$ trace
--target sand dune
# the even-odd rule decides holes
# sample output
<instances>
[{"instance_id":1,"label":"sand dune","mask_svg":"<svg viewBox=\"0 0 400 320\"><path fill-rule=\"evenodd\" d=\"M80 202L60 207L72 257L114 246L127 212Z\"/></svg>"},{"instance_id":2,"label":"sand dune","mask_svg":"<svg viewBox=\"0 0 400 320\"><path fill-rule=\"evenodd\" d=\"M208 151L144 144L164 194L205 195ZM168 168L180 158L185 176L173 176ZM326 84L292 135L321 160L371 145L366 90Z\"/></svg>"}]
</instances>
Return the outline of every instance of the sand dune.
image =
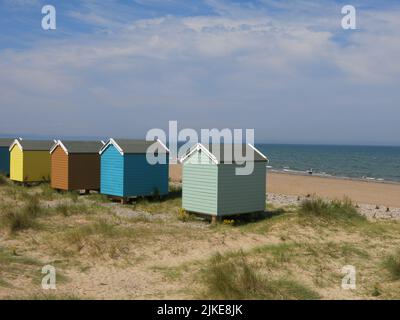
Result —
<instances>
[{"instance_id":1,"label":"sand dune","mask_svg":"<svg viewBox=\"0 0 400 320\"><path fill-rule=\"evenodd\" d=\"M314 194L321 197L333 199L336 198L341 198L345 196L351 198L354 202L392 207L400 207L400 184L383 183L377 182L361 181L344 179L297 175L282 173L276 173L268 172L266 181L267 185L267 191L276 194L295 195L304 196L308 194ZM181 181L181 165L170 165L170 177L172 181Z\"/></svg>"}]
</instances>

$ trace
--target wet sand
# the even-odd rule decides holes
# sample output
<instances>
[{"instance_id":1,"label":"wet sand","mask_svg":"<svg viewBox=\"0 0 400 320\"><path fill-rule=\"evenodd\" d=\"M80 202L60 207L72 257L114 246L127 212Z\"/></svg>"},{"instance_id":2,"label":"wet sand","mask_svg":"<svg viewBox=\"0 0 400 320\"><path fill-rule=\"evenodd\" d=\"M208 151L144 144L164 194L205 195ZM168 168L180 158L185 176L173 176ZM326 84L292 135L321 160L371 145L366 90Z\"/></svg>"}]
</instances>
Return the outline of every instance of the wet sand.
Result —
<instances>
[{"instance_id":1,"label":"wet sand","mask_svg":"<svg viewBox=\"0 0 400 320\"><path fill-rule=\"evenodd\" d=\"M348 197L357 203L371 204L375 205L391 207L400 207L400 184L375 182L369 181L362 181L346 179L332 178L313 176L307 176L292 174L268 172L266 181L268 193L288 195L305 196L309 194L331 199ZM170 177L172 181L181 182L181 165L170 165Z\"/></svg>"}]
</instances>

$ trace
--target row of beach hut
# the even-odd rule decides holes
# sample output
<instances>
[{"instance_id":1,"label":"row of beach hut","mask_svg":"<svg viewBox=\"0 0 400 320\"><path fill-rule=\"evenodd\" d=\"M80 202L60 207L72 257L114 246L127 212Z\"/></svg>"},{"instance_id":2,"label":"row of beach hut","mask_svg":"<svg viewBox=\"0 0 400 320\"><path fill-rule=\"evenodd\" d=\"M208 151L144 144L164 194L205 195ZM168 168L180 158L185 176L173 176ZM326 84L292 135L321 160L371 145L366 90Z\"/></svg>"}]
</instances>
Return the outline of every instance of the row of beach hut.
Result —
<instances>
[{"instance_id":1,"label":"row of beach hut","mask_svg":"<svg viewBox=\"0 0 400 320\"><path fill-rule=\"evenodd\" d=\"M168 148L160 141L152 141L125 139L110 139L106 142L100 141L36 140L28 140L20 139L0 139L0 172L9 175L11 180L23 183L50 181L52 188L59 190L97 190L102 194L118 197L124 201L131 197L168 194L169 174ZM243 160L254 162L252 173L248 175L237 175L236 170L244 165L233 162L233 155L227 155L223 145L209 145L197 144L189 150L181 160L182 166L182 208L188 211L218 216L264 211L266 196L266 166L267 158L251 144L242 144L242 154L247 157ZM160 153L165 153L166 163L149 164L146 156L150 145Z\"/></svg>"}]
</instances>

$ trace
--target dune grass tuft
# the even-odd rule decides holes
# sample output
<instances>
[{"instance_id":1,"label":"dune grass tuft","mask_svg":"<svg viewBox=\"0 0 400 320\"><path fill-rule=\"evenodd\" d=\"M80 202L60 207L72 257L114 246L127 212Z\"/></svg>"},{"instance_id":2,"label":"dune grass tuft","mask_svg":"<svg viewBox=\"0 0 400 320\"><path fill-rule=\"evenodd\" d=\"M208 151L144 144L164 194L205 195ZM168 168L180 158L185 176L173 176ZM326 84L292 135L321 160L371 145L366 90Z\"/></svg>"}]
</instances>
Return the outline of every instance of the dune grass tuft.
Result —
<instances>
[{"instance_id":1,"label":"dune grass tuft","mask_svg":"<svg viewBox=\"0 0 400 320\"><path fill-rule=\"evenodd\" d=\"M385 259L383 264L386 269L390 272L393 281L394 280L400 280L400 251L399 249L396 253L390 256Z\"/></svg>"},{"instance_id":2,"label":"dune grass tuft","mask_svg":"<svg viewBox=\"0 0 400 320\"><path fill-rule=\"evenodd\" d=\"M205 270L203 279L207 289L205 295L207 299L226 299L230 300L237 299L267 299L271 300L290 299L319 299L318 294L304 286L296 282L286 279L273 280L264 275L258 267L249 263L244 254L241 253L232 258L225 257L218 254L213 257Z\"/></svg>"},{"instance_id":3,"label":"dune grass tuft","mask_svg":"<svg viewBox=\"0 0 400 320\"><path fill-rule=\"evenodd\" d=\"M324 219L335 220L344 222L357 221L366 221L366 218L360 215L350 199L346 198L342 200L325 201L325 200L318 198L313 198L311 199L306 199L301 202L299 210L299 213L304 216L313 216L318 217Z\"/></svg>"},{"instance_id":4,"label":"dune grass tuft","mask_svg":"<svg viewBox=\"0 0 400 320\"><path fill-rule=\"evenodd\" d=\"M181 201L180 197L175 199L169 199L159 200L143 199L139 199L133 204L132 209L136 211L146 212L151 213L171 213L176 214L181 207Z\"/></svg>"},{"instance_id":5,"label":"dune grass tuft","mask_svg":"<svg viewBox=\"0 0 400 320\"><path fill-rule=\"evenodd\" d=\"M23 201L28 197L31 195L27 192L27 189L20 185L13 183L8 183L7 187L5 188L4 189L4 193L10 198L14 200L19 200Z\"/></svg>"},{"instance_id":6,"label":"dune grass tuft","mask_svg":"<svg viewBox=\"0 0 400 320\"><path fill-rule=\"evenodd\" d=\"M43 214L43 209L40 205L37 197L29 196L24 206L22 207L16 207L7 209L3 214L2 219L2 224L9 228L10 232L13 233L25 229L34 228L38 226L36 219Z\"/></svg>"},{"instance_id":7,"label":"dune grass tuft","mask_svg":"<svg viewBox=\"0 0 400 320\"><path fill-rule=\"evenodd\" d=\"M75 203L76 202L78 202L79 198L79 193L75 191L70 191L66 194L71 200L71 201Z\"/></svg>"},{"instance_id":8,"label":"dune grass tuft","mask_svg":"<svg viewBox=\"0 0 400 320\"><path fill-rule=\"evenodd\" d=\"M38 198L34 196L32 196L28 198L24 208L27 213L31 216L35 218L42 214L42 208L40 205Z\"/></svg>"},{"instance_id":9,"label":"dune grass tuft","mask_svg":"<svg viewBox=\"0 0 400 320\"><path fill-rule=\"evenodd\" d=\"M101 208L96 206L95 204L91 205L90 205L83 203L78 203L65 201L56 205L53 210L56 214L60 214L66 217L68 217L74 215L87 214L91 214L95 213L101 209Z\"/></svg>"},{"instance_id":10,"label":"dune grass tuft","mask_svg":"<svg viewBox=\"0 0 400 320\"><path fill-rule=\"evenodd\" d=\"M63 242L66 246L57 249L61 254L73 255L79 252L83 251L92 256L97 256L97 257L106 255L114 259L126 254L128 250L125 242L120 240L130 236L127 228L120 227L104 219L100 219L93 223L77 227L70 230L66 231L62 237Z\"/></svg>"},{"instance_id":11,"label":"dune grass tuft","mask_svg":"<svg viewBox=\"0 0 400 320\"><path fill-rule=\"evenodd\" d=\"M87 198L94 201L94 202L103 203L109 203L110 201L107 195L106 195L99 193L91 193L91 194L87 196Z\"/></svg>"},{"instance_id":12,"label":"dune grass tuft","mask_svg":"<svg viewBox=\"0 0 400 320\"><path fill-rule=\"evenodd\" d=\"M77 244L79 248L86 241L89 236L94 235L100 235L104 236L111 237L116 234L115 230L115 226L109 223L102 219L94 223L82 226L73 229L69 231L65 234L65 240L73 244Z\"/></svg>"},{"instance_id":13,"label":"dune grass tuft","mask_svg":"<svg viewBox=\"0 0 400 320\"><path fill-rule=\"evenodd\" d=\"M11 233L17 232L17 231L25 229L32 228L36 226L36 222L34 218L28 214L25 210L17 209L12 209L14 210L9 210L4 214L3 219L4 223L9 229Z\"/></svg>"},{"instance_id":14,"label":"dune grass tuft","mask_svg":"<svg viewBox=\"0 0 400 320\"><path fill-rule=\"evenodd\" d=\"M12 263L24 265L32 265L36 266L41 265L41 264L38 260L20 255L15 252L4 247L0 247L0 266L3 264L10 264Z\"/></svg>"},{"instance_id":15,"label":"dune grass tuft","mask_svg":"<svg viewBox=\"0 0 400 320\"><path fill-rule=\"evenodd\" d=\"M38 271L38 267L45 265L40 261L34 258L22 255L16 252L16 249L7 248L7 247L0 246L0 267L1 273L0 286L10 288L14 288L14 279L22 276L34 277Z\"/></svg>"},{"instance_id":16,"label":"dune grass tuft","mask_svg":"<svg viewBox=\"0 0 400 320\"><path fill-rule=\"evenodd\" d=\"M40 192L39 196L44 200L53 200L54 198L57 194L55 190L51 188L51 187L50 183L45 182L41 184L40 185Z\"/></svg>"}]
</instances>

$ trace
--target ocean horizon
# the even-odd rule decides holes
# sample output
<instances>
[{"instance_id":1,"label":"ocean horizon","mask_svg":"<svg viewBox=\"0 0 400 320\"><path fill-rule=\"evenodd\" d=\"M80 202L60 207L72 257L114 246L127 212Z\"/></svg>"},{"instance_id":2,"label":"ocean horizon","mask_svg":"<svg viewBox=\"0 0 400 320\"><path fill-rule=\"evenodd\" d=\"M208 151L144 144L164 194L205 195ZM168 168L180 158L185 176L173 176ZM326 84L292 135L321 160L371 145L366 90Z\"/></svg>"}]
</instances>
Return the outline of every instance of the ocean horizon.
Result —
<instances>
[{"instance_id":1,"label":"ocean horizon","mask_svg":"<svg viewBox=\"0 0 400 320\"><path fill-rule=\"evenodd\" d=\"M400 146L336 145L278 144L267 144L256 144L256 147L268 157L270 161L268 165L269 170L289 173L308 174L311 170L314 175L343 178L349 178L376 181L385 181L400 182Z\"/></svg>"},{"instance_id":2,"label":"ocean horizon","mask_svg":"<svg viewBox=\"0 0 400 320\"><path fill-rule=\"evenodd\" d=\"M308 174L311 170L313 175L330 177L343 178L359 179L371 181L381 181L396 182L400 183L400 146L372 145L352 145L330 144L259 143L255 143L256 148L266 155L269 160L268 167L269 171L282 172L296 174ZM62 137L58 139L75 140L104 140L104 137L82 137ZM36 136L32 135L31 138L36 139L53 139L53 137L47 136ZM177 142L180 147L185 142Z\"/></svg>"}]
</instances>

